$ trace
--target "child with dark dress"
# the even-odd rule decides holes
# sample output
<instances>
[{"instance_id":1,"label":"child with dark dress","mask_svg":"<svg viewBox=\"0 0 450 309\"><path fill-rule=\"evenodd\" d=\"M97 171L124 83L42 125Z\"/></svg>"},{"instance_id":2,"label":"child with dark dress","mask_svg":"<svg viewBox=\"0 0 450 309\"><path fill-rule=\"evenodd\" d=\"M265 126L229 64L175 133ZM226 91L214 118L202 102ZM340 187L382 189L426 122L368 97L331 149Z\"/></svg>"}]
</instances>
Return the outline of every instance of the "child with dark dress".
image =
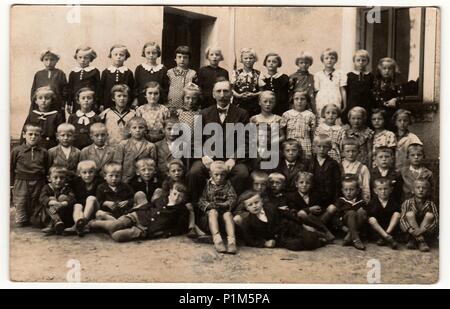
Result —
<instances>
[{"instance_id":1,"label":"child with dark dress","mask_svg":"<svg viewBox=\"0 0 450 309\"><path fill-rule=\"evenodd\" d=\"M209 63L209 65L204 66L199 69L197 79L197 83L201 90L203 95L203 99L201 103L201 108L209 107L211 105L217 104L212 95L212 90L214 85L219 78L226 80L229 80L229 75L227 70L219 66L220 61L224 61L224 57L221 49L217 47L208 47L205 52L205 56Z\"/></svg>"},{"instance_id":2,"label":"child with dark dress","mask_svg":"<svg viewBox=\"0 0 450 309\"><path fill-rule=\"evenodd\" d=\"M429 242L436 239L439 227L439 217L438 208L434 202L430 198L431 187L429 182L425 179L416 179L414 182L414 196L404 201L401 207L401 213L400 224L401 228L404 232L408 233L409 239L407 246L408 249L418 249L422 252L426 252L430 251Z\"/></svg>"},{"instance_id":3,"label":"child with dark dress","mask_svg":"<svg viewBox=\"0 0 450 309\"><path fill-rule=\"evenodd\" d=\"M265 202L256 191L250 190L244 192L239 198L238 203L244 206L249 214L242 224L242 235L246 245L248 246L264 248L275 248L273 247L286 248L294 251L313 250L322 246L327 242L318 233L305 229L301 219L286 212L280 213L277 209L275 205Z\"/></svg>"},{"instance_id":4,"label":"child with dark dress","mask_svg":"<svg viewBox=\"0 0 450 309\"><path fill-rule=\"evenodd\" d=\"M56 131L59 125L64 122L62 114L56 110L51 108L56 97L55 93L49 86L37 88L32 98L37 108L31 111L25 121L25 125L30 123L35 124L41 127L42 133L40 141L40 145L48 150L49 149L57 145ZM22 144L24 139L22 136L21 142Z\"/></svg>"},{"instance_id":5,"label":"child with dark dress","mask_svg":"<svg viewBox=\"0 0 450 309\"><path fill-rule=\"evenodd\" d=\"M130 89L134 89L134 78L133 73L128 67L124 66L124 62L131 56L126 46L119 44L114 44L110 49L108 57L111 58L112 64L102 72L100 84L101 84L101 92L99 93L100 111L114 106L111 89L116 85L121 84L127 85ZM132 93L130 93L129 102L133 101Z\"/></svg>"},{"instance_id":6,"label":"child with dark dress","mask_svg":"<svg viewBox=\"0 0 450 309\"><path fill-rule=\"evenodd\" d=\"M374 181L374 195L367 206L368 223L373 230L378 236L377 245L382 246L387 243L392 249L397 250L398 245L393 236L396 234L400 219L400 204L392 197L393 185L390 179L386 178L379 178Z\"/></svg>"},{"instance_id":7,"label":"child with dark dress","mask_svg":"<svg viewBox=\"0 0 450 309\"><path fill-rule=\"evenodd\" d=\"M260 111L258 104L258 98L260 91L258 84L260 73L261 72L253 68L258 59L255 51L251 48L242 48L240 54L240 61L243 65L243 68L234 71L230 79L230 81L233 87L233 102L237 104L241 108L245 109L248 113L250 117L259 113Z\"/></svg>"},{"instance_id":8,"label":"child with dark dress","mask_svg":"<svg viewBox=\"0 0 450 309\"><path fill-rule=\"evenodd\" d=\"M48 222L48 226L41 231L46 235L52 235L54 234L61 235L65 228L73 225L72 212L73 214L73 206L75 203L75 196L71 188L67 184L67 171L66 167L54 166L49 169L49 183L42 188L39 199L41 208L39 212L42 213L43 223Z\"/></svg>"},{"instance_id":9,"label":"child with dark dress","mask_svg":"<svg viewBox=\"0 0 450 309\"><path fill-rule=\"evenodd\" d=\"M271 91L275 94L276 100L276 104L273 110L273 113L280 116L289 109L289 77L285 74L278 72L278 70L282 65L282 60L280 56L276 53L268 53L265 57L263 64L267 69L267 73L262 73L259 78L258 85L261 90L266 90Z\"/></svg>"},{"instance_id":10,"label":"child with dark dress","mask_svg":"<svg viewBox=\"0 0 450 309\"><path fill-rule=\"evenodd\" d=\"M42 87L50 87L54 94L54 98L50 110L56 110L64 118L64 106L67 95L67 79L64 72L56 67L56 65L60 58L55 50L48 48L41 52L40 57L41 62L44 64L45 68L39 71L34 75L30 97L31 99L30 112L37 109L35 98L35 94L36 90Z\"/></svg>"},{"instance_id":11,"label":"child with dark dress","mask_svg":"<svg viewBox=\"0 0 450 309\"><path fill-rule=\"evenodd\" d=\"M15 208L15 221L19 227L24 227L33 223L35 226L40 224L39 220L35 221L34 215L39 207L39 196L42 188L46 183L46 176L49 162L47 150L38 145L41 138L42 129L39 125L33 124L25 124L22 135L25 142L13 148L11 152L10 165L10 184L12 187L12 203Z\"/></svg>"},{"instance_id":12,"label":"child with dark dress","mask_svg":"<svg viewBox=\"0 0 450 309\"><path fill-rule=\"evenodd\" d=\"M68 88L67 110L70 114L74 113L80 109L78 91L83 88L89 88L99 95L100 91L100 74L99 70L90 64L97 58L97 54L90 46L81 46L76 49L74 57L78 65L69 73ZM92 107L93 110L98 110L99 101L95 101ZM94 99L98 100L98 96Z\"/></svg>"},{"instance_id":13,"label":"child with dark dress","mask_svg":"<svg viewBox=\"0 0 450 309\"><path fill-rule=\"evenodd\" d=\"M135 70L135 95L138 101L133 103L134 106L141 106L147 103L145 92L145 85L149 82L153 81L159 83L161 90L161 101L166 103L169 84L169 79L167 75L167 68L162 63L158 64L157 60L161 55L161 48L156 42L146 42L143 47L141 56L145 58L147 61L137 66Z\"/></svg>"},{"instance_id":14,"label":"child with dark dress","mask_svg":"<svg viewBox=\"0 0 450 309\"><path fill-rule=\"evenodd\" d=\"M73 219L75 224L71 227L65 229L64 234L78 234L80 237L89 232L87 225L94 217L97 210L99 210L99 204L96 195L97 187L105 181L97 174L97 166L95 162L91 160L85 160L78 163L77 170L77 176L70 184L70 186L73 190L75 197L75 202L73 210Z\"/></svg>"},{"instance_id":15,"label":"child with dark dress","mask_svg":"<svg viewBox=\"0 0 450 309\"><path fill-rule=\"evenodd\" d=\"M374 107L384 109L386 112L386 119L391 119L398 106L404 99L404 92L402 86L396 82L396 76L399 72L399 68L395 60L388 57L386 57L379 60L377 68L378 70L375 76L374 84L372 89L374 101Z\"/></svg>"},{"instance_id":16,"label":"child with dark dress","mask_svg":"<svg viewBox=\"0 0 450 309\"><path fill-rule=\"evenodd\" d=\"M374 84L374 74L366 69L370 61L370 56L367 50L356 50L353 56L354 71L347 73L347 84L346 88L347 96L347 105L342 114L342 122L346 124L348 123L347 113L355 106L360 106L369 112L372 110L374 102L372 88ZM368 118L370 120L370 114Z\"/></svg>"},{"instance_id":17,"label":"child with dark dress","mask_svg":"<svg viewBox=\"0 0 450 309\"><path fill-rule=\"evenodd\" d=\"M315 114L317 114L315 103L314 80L314 75L309 72L309 68L313 63L313 57L307 52L302 51L295 61L296 66L299 67L297 71L289 76L289 82L290 98L292 98L295 92L306 92L309 98L311 105L311 111Z\"/></svg>"},{"instance_id":18,"label":"child with dark dress","mask_svg":"<svg viewBox=\"0 0 450 309\"><path fill-rule=\"evenodd\" d=\"M175 182L170 188L168 195L163 196L151 203L144 204L131 212L123 215L116 219L105 221L95 221L90 224L91 228L98 228L106 231L111 235L112 239L118 242L124 242L139 239L145 239L166 238L186 233L188 225L188 211L185 204L186 193L187 189L183 184Z\"/></svg>"},{"instance_id":19,"label":"child with dark dress","mask_svg":"<svg viewBox=\"0 0 450 309\"><path fill-rule=\"evenodd\" d=\"M85 147L92 144L92 141L90 137L90 129L91 125L102 120L100 118L93 109L93 107L95 100L95 93L92 89L84 87L78 90L75 96L75 99L79 108L76 112L70 115L68 119L68 123L74 125L76 138L74 140L74 146L81 150Z\"/></svg>"}]
</instances>

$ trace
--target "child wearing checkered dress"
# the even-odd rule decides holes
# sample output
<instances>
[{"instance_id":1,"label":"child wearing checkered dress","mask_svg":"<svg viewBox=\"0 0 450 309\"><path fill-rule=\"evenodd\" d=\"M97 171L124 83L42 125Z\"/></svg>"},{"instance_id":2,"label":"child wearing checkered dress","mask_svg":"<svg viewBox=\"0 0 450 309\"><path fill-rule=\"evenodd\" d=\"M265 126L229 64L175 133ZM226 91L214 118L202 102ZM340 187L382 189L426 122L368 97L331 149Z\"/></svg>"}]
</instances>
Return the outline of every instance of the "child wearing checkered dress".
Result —
<instances>
[{"instance_id":1,"label":"child wearing checkered dress","mask_svg":"<svg viewBox=\"0 0 450 309\"><path fill-rule=\"evenodd\" d=\"M340 163L342 159L340 148L345 129L340 125L335 123L340 114L339 108L333 104L328 104L322 109L321 113L321 117L326 119L318 125L315 131L315 136L323 135L327 135L331 140L332 146L328 154L331 158Z\"/></svg>"},{"instance_id":2,"label":"child wearing checkered dress","mask_svg":"<svg viewBox=\"0 0 450 309\"><path fill-rule=\"evenodd\" d=\"M200 103L201 91L199 87L193 83L189 83L183 90L183 94L184 108L177 111L179 123L189 128L191 133L186 142L193 146L194 125L196 118L196 116L200 116Z\"/></svg>"},{"instance_id":3,"label":"child wearing checkered dress","mask_svg":"<svg viewBox=\"0 0 450 309\"><path fill-rule=\"evenodd\" d=\"M293 108L285 112L282 116L286 123L286 138L296 140L300 143L302 155L300 156L304 159L310 159L312 156L312 141L316 125L316 116L307 108L310 108L310 97L307 92L296 91L293 95Z\"/></svg>"},{"instance_id":4,"label":"child wearing checkered dress","mask_svg":"<svg viewBox=\"0 0 450 309\"><path fill-rule=\"evenodd\" d=\"M366 166L370 167L372 163L372 149L373 131L365 125L366 123L367 113L365 109L361 107L357 106L351 109L348 114L348 120L350 125L345 125L344 128L345 129L343 139L352 138L358 141L359 147L358 155L357 160Z\"/></svg>"},{"instance_id":5,"label":"child wearing checkered dress","mask_svg":"<svg viewBox=\"0 0 450 309\"><path fill-rule=\"evenodd\" d=\"M160 104L161 94L161 86L156 82L153 81L146 84L144 88L145 96L148 103L141 106L136 109L136 115L145 119L147 123L149 130L147 134L147 138L150 142L154 143L159 141L163 139L165 135L164 132L164 121L170 117L170 113L169 109L165 106Z\"/></svg>"},{"instance_id":6,"label":"child wearing checkered dress","mask_svg":"<svg viewBox=\"0 0 450 309\"><path fill-rule=\"evenodd\" d=\"M183 108L183 90L185 86L197 79L197 73L193 70L189 68L189 63L191 55L191 49L187 46L179 46L175 52L175 59L177 66L167 71L167 75L169 79L170 84L169 89L167 106L172 113L179 109Z\"/></svg>"},{"instance_id":7,"label":"child wearing checkered dress","mask_svg":"<svg viewBox=\"0 0 450 309\"><path fill-rule=\"evenodd\" d=\"M396 137L394 133L390 131L385 129L385 122L386 112L381 109L373 109L372 111L371 120L372 126L374 129L373 143L372 150L373 157L372 166L376 168L375 158L375 154L377 149L381 147L387 147L395 150L397 145L397 141Z\"/></svg>"}]
</instances>

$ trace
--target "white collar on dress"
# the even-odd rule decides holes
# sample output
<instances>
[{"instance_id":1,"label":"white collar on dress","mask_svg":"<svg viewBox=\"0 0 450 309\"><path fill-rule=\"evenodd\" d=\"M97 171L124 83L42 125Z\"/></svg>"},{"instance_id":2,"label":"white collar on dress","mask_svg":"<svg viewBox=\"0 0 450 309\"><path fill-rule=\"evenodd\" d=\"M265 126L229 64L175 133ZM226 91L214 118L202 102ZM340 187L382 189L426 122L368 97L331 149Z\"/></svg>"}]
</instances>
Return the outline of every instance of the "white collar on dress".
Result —
<instances>
[{"instance_id":1,"label":"white collar on dress","mask_svg":"<svg viewBox=\"0 0 450 309\"><path fill-rule=\"evenodd\" d=\"M153 73L160 71L163 67L163 65L161 64L155 65L157 66L152 66L146 63L142 63L142 66L145 70L150 72Z\"/></svg>"},{"instance_id":2,"label":"white collar on dress","mask_svg":"<svg viewBox=\"0 0 450 309\"><path fill-rule=\"evenodd\" d=\"M355 70L352 71L352 72L357 75L360 75L361 72ZM369 71L366 71L362 72L364 75L367 75L371 72Z\"/></svg>"},{"instance_id":3,"label":"white collar on dress","mask_svg":"<svg viewBox=\"0 0 450 309\"><path fill-rule=\"evenodd\" d=\"M47 116L52 115L57 113L59 112L55 110L47 112L42 112L37 110L33 110L33 114L34 113L41 116Z\"/></svg>"},{"instance_id":4,"label":"white collar on dress","mask_svg":"<svg viewBox=\"0 0 450 309\"><path fill-rule=\"evenodd\" d=\"M283 73L279 72L277 72L277 73L273 75L269 75L268 72L266 72L260 77L264 79L265 78L275 78L275 79L280 77Z\"/></svg>"},{"instance_id":5,"label":"white collar on dress","mask_svg":"<svg viewBox=\"0 0 450 309\"><path fill-rule=\"evenodd\" d=\"M117 70L121 73L125 73L128 69L129 70L126 66L116 67L112 65L107 68L107 71L108 69L111 73L115 73Z\"/></svg>"},{"instance_id":6,"label":"white collar on dress","mask_svg":"<svg viewBox=\"0 0 450 309\"><path fill-rule=\"evenodd\" d=\"M91 66L90 66L83 68L82 68L78 66L78 67L73 68L72 71L75 72L79 72L83 70L84 71L89 72L95 69L95 67Z\"/></svg>"},{"instance_id":7,"label":"white collar on dress","mask_svg":"<svg viewBox=\"0 0 450 309\"><path fill-rule=\"evenodd\" d=\"M84 113L80 110L77 110L76 112L76 116L79 117L86 116L90 118L94 116L95 116L95 112L93 111L87 112L89 113Z\"/></svg>"}]
</instances>

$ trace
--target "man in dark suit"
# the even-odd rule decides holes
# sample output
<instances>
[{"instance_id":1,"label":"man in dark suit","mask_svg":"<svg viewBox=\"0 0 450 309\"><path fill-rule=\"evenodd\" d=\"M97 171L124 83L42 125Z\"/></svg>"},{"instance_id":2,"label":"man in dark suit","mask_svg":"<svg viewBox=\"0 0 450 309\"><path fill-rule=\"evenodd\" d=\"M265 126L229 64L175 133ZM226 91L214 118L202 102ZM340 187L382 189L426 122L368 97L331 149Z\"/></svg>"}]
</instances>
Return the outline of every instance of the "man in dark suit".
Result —
<instances>
[{"instance_id":1,"label":"man in dark suit","mask_svg":"<svg viewBox=\"0 0 450 309\"><path fill-rule=\"evenodd\" d=\"M202 159L195 161L186 176L188 186L192 202L197 202L203 190L209 175L208 169L211 163L215 160L223 160L230 169L229 178L235 190L238 195L246 189L249 172L247 166L244 164L246 159L238 155L238 151L239 147L244 147L245 154L247 154L248 137L243 144L237 141L237 132L226 131L226 125L241 123L244 125L248 123L249 119L248 113L234 104L231 104L232 91L230 81L217 81L213 88L213 97L217 104L209 106L201 111L202 129L209 124L218 124L222 132L222 136L213 131L213 134L203 136L203 145L207 140L215 142L215 148L220 147L219 143L222 143L223 154L219 151L209 155L204 153ZM233 132L234 138L230 135ZM232 147L231 152L228 148Z\"/></svg>"}]
</instances>

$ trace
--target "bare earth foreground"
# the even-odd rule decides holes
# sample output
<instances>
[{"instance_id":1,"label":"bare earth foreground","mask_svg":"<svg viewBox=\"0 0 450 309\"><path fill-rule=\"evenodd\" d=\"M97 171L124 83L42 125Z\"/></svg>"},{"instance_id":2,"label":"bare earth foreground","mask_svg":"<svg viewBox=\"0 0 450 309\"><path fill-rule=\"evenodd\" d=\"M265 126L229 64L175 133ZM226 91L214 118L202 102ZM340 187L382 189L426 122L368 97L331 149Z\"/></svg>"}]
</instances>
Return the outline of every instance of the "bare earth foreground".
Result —
<instances>
[{"instance_id":1,"label":"bare earth foreground","mask_svg":"<svg viewBox=\"0 0 450 309\"><path fill-rule=\"evenodd\" d=\"M282 249L264 249L240 247L237 256L216 254L212 245L194 243L186 237L179 237L157 240L126 243L115 243L105 234L88 234L84 238L63 236L43 237L39 229L13 227L10 234L10 277L11 281L40 282L65 282L70 269L67 265L69 260L74 259L79 261L81 268L81 282L178 282L257 283L367 283L368 274L374 274L372 259L378 259L381 266L381 283L429 284L437 282L439 277L439 257L437 248L433 248L430 253L421 253L403 248L397 251L370 243L364 252L351 248L341 246L341 241L312 252L294 252Z\"/></svg>"}]
</instances>

